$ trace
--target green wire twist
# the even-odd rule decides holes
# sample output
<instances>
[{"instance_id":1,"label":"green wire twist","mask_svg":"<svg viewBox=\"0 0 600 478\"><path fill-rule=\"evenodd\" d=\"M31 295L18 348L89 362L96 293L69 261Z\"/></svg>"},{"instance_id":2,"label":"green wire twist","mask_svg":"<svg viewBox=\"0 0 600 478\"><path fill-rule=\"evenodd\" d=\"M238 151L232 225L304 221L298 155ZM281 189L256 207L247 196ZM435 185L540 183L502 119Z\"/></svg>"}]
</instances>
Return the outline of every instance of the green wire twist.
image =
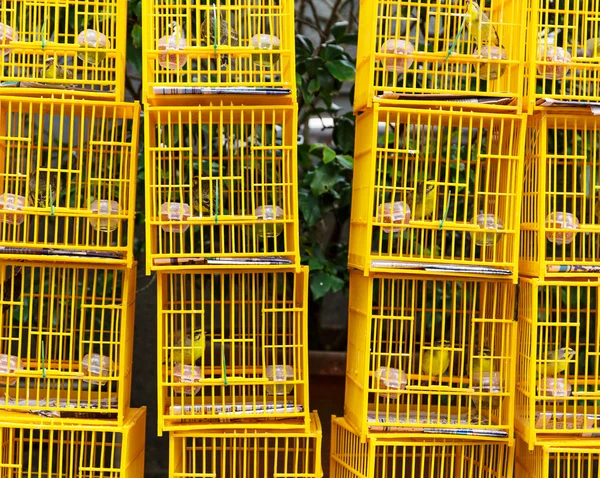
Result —
<instances>
[{"instance_id":1,"label":"green wire twist","mask_svg":"<svg viewBox=\"0 0 600 478\"><path fill-rule=\"evenodd\" d=\"M452 53L458 41L458 39L461 35L465 25L466 24L467 16L465 15L459 29L449 50L448 51L447 55L444 60L445 61L449 60L448 59Z\"/></svg>"},{"instance_id":2,"label":"green wire twist","mask_svg":"<svg viewBox=\"0 0 600 478\"><path fill-rule=\"evenodd\" d=\"M227 374L226 371L226 360L225 355L224 346L223 344L221 348L222 362L222 368L224 380L224 385L227 386L228 386Z\"/></svg>"},{"instance_id":3,"label":"green wire twist","mask_svg":"<svg viewBox=\"0 0 600 478\"><path fill-rule=\"evenodd\" d=\"M217 42L217 38L219 35L220 25L218 21L217 23L217 13L216 4L213 4L214 24L214 54L216 57L217 53L217 48L218 44Z\"/></svg>"},{"instance_id":4,"label":"green wire twist","mask_svg":"<svg viewBox=\"0 0 600 478\"><path fill-rule=\"evenodd\" d=\"M441 230L443 227L443 225L447 217L448 211L449 213L450 202L449 200L444 214L443 217L440 222L439 229Z\"/></svg>"},{"instance_id":5,"label":"green wire twist","mask_svg":"<svg viewBox=\"0 0 600 478\"><path fill-rule=\"evenodd\" d=\"M43 379L46 379L46 375L45 358L45 350L44 341L42 338L42 347L41 351L42 359L42 375Z\"/></svg>"},{"instance_id":6,"label":"green wire twist","mask_svg":"<svg viewBox=\"0 0 600 478\"><path fill-rule=\"evenodd\" d=\"M46 45L46 36L45 34L47 21L48 19L47 16L42 25L41 31L42 39L41 45L43 51L44 50Z\"/></svg>"}]
</instances>

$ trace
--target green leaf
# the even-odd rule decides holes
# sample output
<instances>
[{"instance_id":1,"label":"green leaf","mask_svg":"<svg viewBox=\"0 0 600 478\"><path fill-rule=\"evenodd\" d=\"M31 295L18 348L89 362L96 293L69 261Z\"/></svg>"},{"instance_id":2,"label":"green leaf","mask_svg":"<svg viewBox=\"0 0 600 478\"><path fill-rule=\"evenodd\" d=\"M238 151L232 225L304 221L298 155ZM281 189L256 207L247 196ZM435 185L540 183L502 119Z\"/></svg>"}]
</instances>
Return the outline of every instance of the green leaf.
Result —
<instances>
[{"instance_id":1,"label":"green leaf","mask_svg":"<svg viewBox=\"0 0 600 478\"><path fill-rule=\"evenodd\" d=\"M341 43L340 40L348 30L349 22L347 21L342 21L334 24L331 28L331 32L335 40L339 43Z\"/></svg>"},{"instance_id":2,"label":"green leaf","mask_svg":"<svg viewBox=\"0 0 600 478\"><path fill-rule=\"evenodd\" d=\"M339 178L339 167L334 163L320 165L316 170L314 176L310 185L312 193L316 196L319 196L330 190Z\"/></svg>"},{"instance_id":3,"label":"green leaf","mask_svg":"<svg viewBox=\"0 0 600 478\"><path fill-rule=\"evenodd\" d=\"M320 84L318 78L312 78L309 83L307 87L307 91L312 94L316 93L320 88Z\"/></svg>"},{"instance_id":4,"label":"green leaf","mask_svg":"<svg viewBox=\"0 0 600 478\"><path fill-rule=\"evenodd\" d=\"M305 143L298 145L298 160L299 164L302 168L306 169L310 168L311 164L311 160L309 152L309 145Z\"/></svg>"},{"instance_id":5,"label":"green leaf","mask_svg":"<svg viewBox=\"0 0 600 478\"><path fill-rule=\"evenodd\" d=\"M333 60L337 60L345 57L345 53L344 48L339 45L335 44L328 44L322 52L322 55L324 59L329 61Z\"/></svg>"},{"instance_id":6,"label":"green leaf","mask_svg":"<svg viewBox=\"0 0 600 478\"><path fill-rule=\"evenodd\" d=\"M314 299L317 300L325 296L330 291L336 292L342 289L344 285L344 281L342 279L323 271L319 271L316 273L311 275L310 280L310 287Z\"/></svg>"},{"instance_id":7,"label":"green leaf","mask_svg":"<svg viewBox=\"0 0 600 478\"><path fill-rule=\"evenodd\" d=\"M326 68L334 77L340 81L350 81L354 79L355 75L355 66L347 60L340 59L332 61L326 63Z\"/></svg>"},{"instance_id":8,"label":"green leaf","mask_svg":"<svg viewBox=\"0 0 600 478\"><path fill-rule=\"evenodd\" d=\"M347 153L352 152L354 148L355 128L355 122L346 117L341 117L336 120L333 132L333 138L336 144L339 146L343 153Z\"/></svg>"},{"instance_id":9,"label":"green leaf","mask_svg":"<svg viewBox=\"0 0 600 478\"><path fill-rule=\"evenodd\" d=\"M352 170L354 165L353 157L348 155L336 155L336 160L341 167L345 169Z\"/></svg>"},{"instance_id":10,"label":"green leaf","mask_svg":"<svg viewBox=\"0 0 600 478\"><path fill-rule=\"evenodd\" d=\"M358 33L354 32L355 33L349 33L342 36L338 41L338 43L348 45L357 45L358 37Z\"/></svg>"},{"instance_id":11,"label":"green leaf","mask_svg":"<svg viewBox=\"0 0 600 478\"><path fill-rule=\"evenodd\" d=\"M309 268L312 271L323 270L324 268L324 264L317 258L313 256L312 258L311 256L308 262Z\"/></svg>"},{"instance_id":12,"label":"green leaf","mask_svg":"<svg viewBox=\"0 0 600 478\"><path fill-rule=\"evenodd\" d=\"M326 165L332 161L336 158L336 154L334 150L327 146L325 146L323 153L323 161Z\"/></svg>"},{"instance_id":13,"label":"green leaf","mask_svg":"<svg viewBox=\"0 0 600 478\"><path fill-rule=\"evenodd\" d=\"M318 300L327 294L331 289L331 284L330 275L322 271L318 271L318 272L310 276L310 285L311 291L313 295L314 300Z\"/></svg>"},{"instance_id":14,"label":"green leaf","mask_svg":"<svg viewBox=\"0 0 600 478\"><path fill-rule=\"evenodd\" d=\"M320 204L318 198L310 194L305 190L301 190L299 194L299 208L301 212L305 222L307 223L308 227L312 227L320 221L322 217L322 213L320 208Z\"/></svg>"},{"instance_id":15,"label":"green leaf","mask_svg":"<svg viewBox=\"0 0 600 478\"><path fill-rule=\"evenodd\" d=\"M317 149L321 149L326 147L326 145L322 143L313 143L310 148L309 151L310 152L312 152Z\"/></svg>"},{"instance_id":16,"label":"green leaf","mask_svg":"<svg viewBox=\"0 0 600 478\"><path fill-rule=\"evenodd\" d=\"M321 86L321 89L329 93L334 89L335 83L334 79L327 71L323 69L319 69L317 72L317 77L319 82Z\"/></svg>"},{"instance_id":17,"label":"green leaf","mask_svg":"<svg viewBox=\"0 0 600 478\"><path fill-rule=\"evenodd\" d=\"M141 48L142 44L142 29L141 25L137 24L133 27L131 35L133 41L133 45L137 48Z\"/></svg>"},{"instance_id":18,"label":"green leaf","mask_svg":"<svg viewBox=\"0 0 600 478\"><path fill-rule=\"evenodd\" d=\"M296 46L297 52L300 50L304 50L304 52L311 56L314 51L314 47L310 39L302 35L296 35Z\"/></svg>"}]
</instances>

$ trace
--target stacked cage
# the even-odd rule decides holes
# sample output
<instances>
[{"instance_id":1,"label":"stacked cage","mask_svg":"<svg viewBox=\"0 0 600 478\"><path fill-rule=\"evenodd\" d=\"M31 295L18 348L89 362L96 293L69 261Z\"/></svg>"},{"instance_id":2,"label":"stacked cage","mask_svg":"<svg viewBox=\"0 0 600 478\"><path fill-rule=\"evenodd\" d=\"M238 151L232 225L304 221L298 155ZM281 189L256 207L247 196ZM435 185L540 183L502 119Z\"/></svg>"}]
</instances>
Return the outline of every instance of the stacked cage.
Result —
<instances>
[{"instance_id":1,"label":"stacked cage","mask_svg":"<svg viewBox=\"0 0 600 478\"><path fill-rule=\"evenodd\" d=\"M133 252L139 118L139 104L123 102L127 5L121 1L91 2L85 1L7 0L0 7L0 281L1 285L0 369L1 476L54 476L59 477L144 476L145 410L130 407L136 284L136 267Z\"/></svg>"},{"instance_id":2,"label":"stacked cage","mask_svg":"<svg viewBox=\"0 0 600 478\"><path fill-rule=\"evenodd\" d=\"M423 478L442 476L512 478L514 467L514 428L517 339L516 309L523 165L527 117L523 114L525 13L518 1L463 2L375 0L360 4L355 110L357 127L349 246L350 288L345 408L343 418L332 418L331 477L417 476Z\"/></svg>"},{"instance_id":3,"label":"stacked cage","mask_svg":"<svg viewBox=\"0 0 600 478\"><path fill-rule=\"evenodd\" d=\"M257 3L244 0L230 0L190 4L173 1L148 0L143 3L146 20L143 31L145 125L146 271L157 274L158 330L158 433L170 432L170 476L199 476L207 473L222 476L321 476L321 426L316 413L309 414L307 328L308 268L300 266L298 221L297 106L295 93L294 4L291 0L265 0Z\"/></svg>"},{"instance_id":4,"label":"stacked cage","mask_svg":"<svg viewBox=\"0 0 600 478\"><path fill-rule=\"evenodd\" d=\"M594 2L531 0L528 5L527 60L528 69L527 100L529 112L525 158L519 271L521 275L518 314L518 346L516 388L517 471L525 477L583 477L598 475L600 456L596 438L600 429L600 382L600 324L598 320L600 289L600 122L595 114L600 106L600 4Z\"/></svg>"}]
</instances>

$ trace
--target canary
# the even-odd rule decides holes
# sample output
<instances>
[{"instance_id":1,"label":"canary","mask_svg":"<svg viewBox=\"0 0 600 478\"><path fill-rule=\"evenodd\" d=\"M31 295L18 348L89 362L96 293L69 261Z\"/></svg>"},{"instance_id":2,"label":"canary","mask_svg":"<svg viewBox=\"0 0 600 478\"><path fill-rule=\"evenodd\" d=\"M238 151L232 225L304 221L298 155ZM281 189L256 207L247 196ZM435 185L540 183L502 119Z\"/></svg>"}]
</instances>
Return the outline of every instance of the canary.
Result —
<instances>
[{"instance_id":1,"label":"canary","mask_svg":"<svg viewBox=\"0 0 600 478\"><path fill-rule=\"evenodd\" d=\"M488 373L492 372L492 368L491 350L487 347L482 347L481 349L475 350L472 358L473 368L473 373Z\"/></svg>"},{"instance_id":2,"label":"canary","mask_svg":"<svg viewBox=\"0 0 600 478\"><path fill-rule=\"evenodd\" d=\"M50 57L46 62L45 66L40 71L40 76L46 79L53 80L69 80L73 79L73 75L72 71L60 65L55 62L54 58ZM67 86L71 85L71 82L62 83Z\"/></svg>"},{"instance_id":3,"label":"canary","mask_svg":"<svg viewBox=\"0 0 600 478\"><path fill-rule=\"evenodd\" d=\"M205 40L210 48L215 45L232 46L238 46L239 42L238 35L234 28L230 27L222 10L218 14L215 8L212 10L208 11L201 26L201 35ZM228 67L228 55L224 54L220 55L221 61L221 69ZM217 15L219 19L219 24L216 23ZM216 39L217 34L219 38L218 43Z\"/></svg>"},{"instance_id":4,"label":"canary","mask_svg":"<svg viewBox=\"0 0 600 478\"><path fill-rule=\"evenodd\" d=\"M596 58L600 57L600 36L595 38L591 38L586 41L585 48L585 57Z\"/></svg>"},{"instance_id":5,"label":"canary","mask_svg":"<svg viewBox=\"0 0 600 478\"><path fill-rule=\"evenodd\" d=\"M482 43L490 43L495 46L501 46L498 35L489 18L485 13L481 11L479 4L473 0L467 0L466 4L467 8L466 26L470 33Z\"/></svg>"},{"instance_id":6,"label":"canary","mask_svg":"<svg viewBox=\"0 0 600 478\"><path fill-rule=\"evenodd\" d=\"M50 174L45 171L39 171L33 170L29 177L29 197L32 206L43 207L52 207L56 204L57 182L56 174Z\"/></svg>"},{"instance_id":7,"label":"canary","mask_svg":"<svg viewBox=\"0 0 600 478\"><path fill-rule=\"evenodd\" d=\"M443 375L447 370L450 364L450 350L444 350L443 347L450 347L451 345L449 341L435 341L434 346L442 350L437 349L425 351L422 353L421 372L426 375L439 376Z\"/></svg>"},{"instance_id":8,"label":"canary","mask_svg":"<svg viewBox=\"0 0 600 478\"><path fill-rule=\"evenodd\" d=\"M411 219L421 220L432 215L435 209L435 205L436 189L435 185L429 185L427 186L423 183L418 183L415 189L416 194L413 203L413 192L407 192L407 202L411 210Z\"/></svg>"},{"instance_id":9,"label":"canary","mask_svg":"<svg viewBox=\"0 0 600 478\"><path fill-rule=\"evenodd\" d=\"M212 202L211 199L210 180L202 180L197 176L192 179L193 192L192 190L192 202L194 210L210 216L216 212L216 208L215 206L217 194L217 185L216 180L213 185L212 192Z\"/></svg>"},{"instance_id":10,"label":"canary","mask_svg":"<svg viewBox=\"0 0 600 478\"><path fill-rule=\"evenodd\" d=\"M553 377L567 370L569 363L576 353L573 349L565 347L558 349L558 351L552 350L551 349L541 363L537 365L537 372L542 375Z\"/></svg>"},{"instance_id":11,"label":"canary","mask_svg":"<svg viewBox=\"0 0 600 478\"><path fill-rule=\"evenodd\" d=\"M187 336L183 337L183 343L180 337L174 345L169 358L163 363L170 362L174 364L194 365L196 361L203 356L206 344L204 331L201 329L195 329L193 335L193 340Z\"/></svg>"}]
</instances>

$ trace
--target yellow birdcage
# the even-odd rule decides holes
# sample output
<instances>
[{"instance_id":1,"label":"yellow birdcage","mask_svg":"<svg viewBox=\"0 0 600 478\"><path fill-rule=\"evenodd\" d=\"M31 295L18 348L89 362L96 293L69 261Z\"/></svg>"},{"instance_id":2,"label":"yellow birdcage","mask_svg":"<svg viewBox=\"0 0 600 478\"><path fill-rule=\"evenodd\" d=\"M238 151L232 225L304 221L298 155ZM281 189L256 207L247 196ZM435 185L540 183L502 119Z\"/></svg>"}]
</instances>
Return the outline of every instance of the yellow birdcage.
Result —
<instances>
[{"instance_id":1,"label":"yellow birdcage","mask_svg":"<svg viewBox=\"0 0 600 478\"><path fill-rule=\"evenodd\" d=\"M597 104L600 96L600 21L598 17L598 4L593 1L573 1L558 2L551 0L529 0L529 29L527 33L527 48L530 77L528 83L530 111L537 106L576 106L582 103L589 102Z\"/></svg>"},{"instance_id":2,"label":"yellow birdcage","mask_svg":"<svg viewBox=\"0 0 600 478\"><path fill-rule=\"evenodd\" d=\"M416 3L412 0L377 0L361 3L357 55L356 87L354 105L355 111L361 111L377 103L390 105L411 104L439 107L440 103L453 104L466 102L476 103L479 107L499 111L520 110L524 77L525 9L519 0L491 0L476 2L448 2L440 0L427 0Z\"/></svg>"},{"instance_id":3,"label":"yellow birdcage","mask_svg":"<svg viewBox=\"0 0 600 478\"><path fill-rule=\"evenodd\" d=\"M78 417L80 423L96 423L101 420L108 424L122 424L130 402L136 282L136 268L96 267L80 265L58 267L50 263L24 262L11 260L0 262L0 268L2 321L0 325L0 408L24 413L14 414L15 418L26 423L46 417Z\"/></svg>"},{"instance_id":4,"label":"yellow birdcage","mask_svg":"<svg viewBox=\"0 0 600 478\"><path fill-rule=\"evenodd\" d=\"M381 434L394 437L423 436L447 437L452 434L467 438L475 436L483 440L512 439L514 415L514 398L516 339L516 322L514 318L515 286L507 282L446 279L392 274L375 274L368 277L353 271L350 278L345 416L363 440L367 435Z\"/></svg>"},{"instance_id":5,"label":"yellow birdcage","mask_svg":"<svg viewBox=\"0 0 600 478\"><path fill-rule=\"evenodd\" d=\"M306 431L283 430L277 427L270 430L254 429L226 430L218 429L185 432L175 431L170 434L170 478L193 478L201 476L217 476L221 478L256 477L303 478L321 478L323 474L321 464L322 428L316 411L310 414L310 429Z\"/></svg>"},{"instance_id":6,"label":"yellow birdcage","mask_svg":"<svg viewBox=\"0 0 600 478\"><path fill-rule=\"evenodd\" d=\"M589 478L598 476L600 468L600 446L596 445L584 446L579 442L573 440L567 441L561 438L548 440L536 447L531 452L523 439L517 436L516 445L515 476L519 478Z\"/></svg>"},{"instance_id":7,"label":"yellow birdcage","mask_svg":"<svg viewBox=\"0 0 600 478\"><path fill-rule=\"evenodd\" d=\"M555 280L543 281L538 279L520 278L518 334L519 338L518 345L516 384L515 427L531 447L548 437L559 436L563 439L581 439L600 433L600 356L600 325L598 321L598 306L600 294L600 275L593 279L574 281Z\"/></svg>"},{"instance_id":8,"label":"yellow birdcage","mask_svg":"<svg viewBox=\"0 0 600 478\"><path fill-rule=\"evenodd\" d=\"M70 0L3 0L0 12L0 92L5 95L45 96L58 95L106 100L123 101L126 64L127 2L123 0Z\"/></svg>"},{"instance_id":9,"label":"yellow birdcage","mask_svg":"<svg viewBox=\"0 0 600 478\"><path fill-rule=\"evenodd\" d=\"M12 478L39 478L43 477L62 478L104 477L125 478L144 478L146 407L138 409L129 409L123 426L118 427L102 425L92 423L85 426L65 421L54 421L47 423L16 424L10 420L17 414L10 412L0 412L0 467L3 477Z\"/></svg>"},{"instance_id":10,"label":"yellow birdcage","mask_svg":"<svg viewBox=\"0 0 600 478\"><path fill-rule=\"evenodd\" d=\"M357 118L356 126L361 132L356 141L348 266L371 272L387 272L410 269L417 273L445 275L496 275L517 280L519 235L519 225L525 131L523 115L498 115L460 111L439 111L384 107L377 105Z\"/></svg>"},{"instance_id":11,"label":"yellow birdcage","mask_svg":"<svg viewBox=\"0 0 600 478\"><path fill-rule=\"evenodd\" d=\"M165 430L192 430L218 427L229 428L251 427L262 428L308 428L308 374L307 311L308 269L303 267L301 273L268 270L207 272L158 272L158 387L159 435Z\"/></svg>"},{"instance_id":12,"label":"yellow birdcage","mask_svg":"<svg viewBox=\"0 0 600 478\"><path fill-rule=\"evenodd\" d=\"M600 270L600 158L598 154L600 147L600 117L566 114L544 114L530 117L528 124L527 146L525 157L521 226L520 273L540 278L553 277L597 277Z\"/></svg>"},{"instance_id":13,"label":"yellow birdcage","mask_svg":"<svg viewBox=\"0 0 600 478\"><path fill-rule=\"evenodd\" d=\"M400 477L423 478L513 478L514 448L504 441L484 442L473 440L454 441L450 440L414 439L406 437L371 436L365 441L353 431L346 419L332 416L331 441L330 478L393 478Z\"/></svg>"},{"instance_id":14,"label":"yellow birdcage","mask_svg":"<svg viewBox=\"0 0 600 478\"><path fill-rule=\"evenodd\" d=\"M57 261L110 262L132 265L136 186L139 104L47 99L12 98L0 97L0 255L18 255L25 259Z\"/></svg>"},{"instance_id":15,"label":"yellow birdcage","mask_svg":"<svg viewBox=\"0 0 600 478\"><path fill-rule=\"evenodd\" d=\"M280 1L266 0L258 3L245 0L232 0L190 4L171 0L143 0L143 10L148 18L142 31L144 74L144 102L154 105L196 104L208 95L209 102L222 94L232 95L245 104L253 99L260 99L261 104L283 102L294 104L296 99L294 12L294 2L287 0Z\"/></svg>"},{"instance_id":16,"label":"yellow birdcage","mask_svg":"<svg viewBox=\"0 0 600 478\"><path fill-rule=\"evenodd\" d=\"M273 267L300 267L299 255L297 161L297 112L294 106L259 107L214 105L209 107L148 107L145 111L145 179L146 193L147 269L177 270L177 266L185 265L194 268L237 267L252 268L265 265Z\"/></svg>"}]
</instances>

